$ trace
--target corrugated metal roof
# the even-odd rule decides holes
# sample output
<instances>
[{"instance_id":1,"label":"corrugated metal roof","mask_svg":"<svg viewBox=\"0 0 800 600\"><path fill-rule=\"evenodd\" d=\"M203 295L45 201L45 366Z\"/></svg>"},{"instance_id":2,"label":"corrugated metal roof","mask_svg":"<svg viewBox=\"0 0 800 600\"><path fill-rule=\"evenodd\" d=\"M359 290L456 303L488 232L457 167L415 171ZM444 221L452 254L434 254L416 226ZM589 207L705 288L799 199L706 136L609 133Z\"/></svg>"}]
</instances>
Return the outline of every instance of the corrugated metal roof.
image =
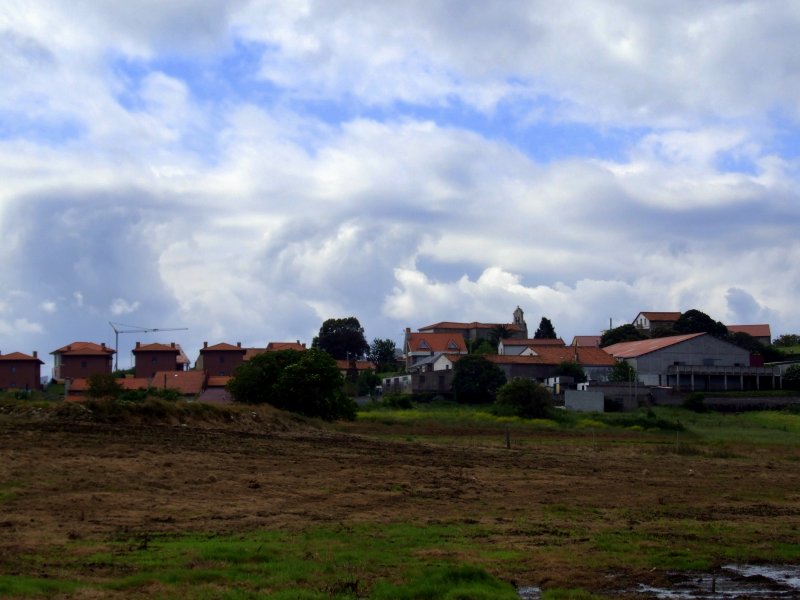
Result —
<instances>
[{"instance_id":1,"label":"corrugated metal roof","mask_svg":"<svg viewBox=\"0 0 800 600\"><path fill-rule=\"evenodd\" d=\"M697 337L709 334L703 333L695 333L676 336L672 336L643 340L623 342L606 347L602 349L616 358L633 358L654 352L661 349L678 344Z\"/></svg>"}]
</instances>

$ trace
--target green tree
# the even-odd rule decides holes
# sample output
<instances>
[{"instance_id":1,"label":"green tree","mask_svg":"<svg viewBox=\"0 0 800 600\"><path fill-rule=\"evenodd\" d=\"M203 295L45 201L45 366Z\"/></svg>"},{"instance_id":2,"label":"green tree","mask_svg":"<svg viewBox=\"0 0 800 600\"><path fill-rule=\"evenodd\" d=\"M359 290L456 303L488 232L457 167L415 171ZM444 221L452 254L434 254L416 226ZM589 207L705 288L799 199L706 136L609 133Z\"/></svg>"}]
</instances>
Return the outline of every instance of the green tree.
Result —
<instances>
[{"instance_id":1,"label":"green tree","mask_svg":"<svg viewBox=\"0 0 800 600\"><path fill-rule=\"evenodd\" d=\"M257 404L267 403L278 408L305 415L330 420L355 417L355 403L343 393L343 379L334 358L324 351L313 348L304 352L290 350L263 353L240 365L227 385L228 390L237 402Z\"/></svg>"},{"instance_id":2,"label":"green tree","mask_svg":"<svg viewBox=\"0 0 800 600\"><path fill-rule=\"evenodd\" d=\"M637 376L636 370L627 362L623 360L617 360L609 375L609 380L615 382L627 382L636 380Z\"/></svg>"},{"instance_id":3,"label":"green tree","mask_svg":"<svg viewBox=\"0 0 800 600\"><path fill-rule=\"evenodd\" d=\"M371 369L367 369L360 372L357 381L357 390L359 396L372 395L375 387L381 384L381 378Z\"/></svg>"},{"instance_id":4,"label":"green tree","mask_svg":"<svg viewBox=\"0 0 800 600\"><path fill-rule=\"evenodd\" d=\"M495 403L496 411L503 415L512 415L527 418L543 418L547 416L549 408L552 404L551 394L546 388L526 378L513 378L498 389Z\"/></svg>"},{"instance_id":5,"label":"green tree","mask_svg":"<svg viewBox=\"0 0 800 600\"><path fill-rule=\"evenodd\" d=\"M367 356L370 361L375 364L378 372L396 371L396 345L394 341L390 339L381 339L375 338L370 346L369 351Z\"/></svg>"},{"instance_id":6,"label":"green tree","mask_svg":"<svg viewBox=\"0 0 800 600\"><path fill-rule=\"evenodd\" d=\"M123 390L122 386L114 375L110 373L104 373L102 374L96 374L89 376L88 380L87 395L92 398L117 398Z\"/></svg>"},{"instance_id":7,"label":"green tree","mask_svg":"<svg viewBox=\"0 0 800 600\"><path fill-rule=\"evenodd\" d=\"M472 404L489 402L493 401L497 391L506 381L506 377L503 371L495 364L489 361L481 355L472 354L463 356L455 363L453 379L453 390L456 401L461 403Z\"/></svg>"},{"instance_id":8,"label":"green tree","mask_svg":"<svg viewBox=\"0 0 800 600\"><path fill-rule=\"evenodd\" d=\"M648 335L631 324L625 324L608 330L601 335L600 347L604 347L620 343L648 339Z\"/></svg>"},{"instance_id":9,"label":"green tree","mask_svg":"<svg viewBox=\"0 0 800 600\"><path fill-rule=\"evenodd\" d=\"M690 309L682 314L672 327L677 335L696 333L708 333L716 337L725 338L728 334L727 327L719 321L715 321L708 315L696 309Z\"/></svg>"},{"instance_id":10,"label":"green tree","mask_svg":"<svg viewBox=\"0 0 800 600\"><path fill-rule=\"evenodd\" d=\"M782 334L775 339L773 345L777 347L789 347L796 346L800 345L800 335L796 334Z\"/></svg>"},{"instance_id":11,"label":"green tree","mask_svg":"<svg viewBox=\"0 0 800 600\"><path fill-rule=\"evenodd\" d=\"M586 381L587 377L583 368L580 364L574 361L565 360L559 363L556 370L556 375L572 377L576 383L582 383Z\"/></svg>"},{"instance_id":12,"label":"green tree","mask_svg":"<svg viewBox=\"0 0 800 600\"><path fill-rule=\"evenodd\" d=\"M346 318L334 318L324 321L317 336L313 338L312 347L326 351L336 359L341 360L351 358L363 357L371 349L366 341L363 328L356 317L348 317Z\"/></svg>"},{"instance_id":13,"label":"green tree","mask_svg":"<svg viewBox=\"0 0 800 600\"><path fill-rule=\"evenodd\" d=\"M543 316L541 319L540 323L534 334L534 339L557 339L557 335L552 323L548 318Z\"/></svg>"},{"instance_id":14,"label":"green tree","mask_svg":"<svg viewBox=\"0 0 800 600\"><path fill-rule=\"evenodd\" d=\"M471 351L471 354L486 355L497 355L497 347L492 345L492 342L486 339L482 339L475 345Z\"/></svg>"}]
</instances>

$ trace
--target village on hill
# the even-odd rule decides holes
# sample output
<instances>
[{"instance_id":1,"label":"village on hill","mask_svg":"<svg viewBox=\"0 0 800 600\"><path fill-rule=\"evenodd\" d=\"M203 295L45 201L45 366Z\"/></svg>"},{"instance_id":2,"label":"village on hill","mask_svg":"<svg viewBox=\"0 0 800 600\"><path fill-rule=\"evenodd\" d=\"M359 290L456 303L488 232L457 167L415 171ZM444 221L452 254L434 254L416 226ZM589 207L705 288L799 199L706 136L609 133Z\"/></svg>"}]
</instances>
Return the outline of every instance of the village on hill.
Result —
<instances>
[{"instance_id":1,"label":"village on hill","mask_svg":"<svg viewBox=\"0 0 800 600\"><path fill-rule=\"evenodd\" d=\"M551 322L545 316L532 336L520 307L515 308L510 323L457 322L445 321L405 331L403 349L397 349L394 365L380 365L355 354L338 357L337 364L343 376L353 379L363 372L384 370L373 393L394 393L449 397L457 364L466 355L479 354L502 371L506 379L525 378L546 386L566 407L580 410L633 409L651 402L670 404L688 392L716 392L783 389L783 376L791 361L765 364L765 355L772 342L769 324L727 325L716 323L698 310L685 313L696 313L725 330L725 336L712 329L687 332L685 324L681 327L682 312L640 311L631 323L596 335L577 335L568 343L557 336ZM119 373L122 390L168 389L185 398L202 402L225 403L233 401L226 387L238 366L263 353L287 350L306 351L306 343L296 342L271 342L263 347L244 347L239 343L204 343L193 364L179 343L134 343L134 368L124 373L113 369L116 350L103 343L74 341L49 353L53 356L53 373L44 380L64 385L64 399L72 401L84 399L89 389L89 380L93 375ZM31 356L20 352L0 353L0 390L29 392L42 389L41 360L35 350Z\"/></svg>"}]
</instances>

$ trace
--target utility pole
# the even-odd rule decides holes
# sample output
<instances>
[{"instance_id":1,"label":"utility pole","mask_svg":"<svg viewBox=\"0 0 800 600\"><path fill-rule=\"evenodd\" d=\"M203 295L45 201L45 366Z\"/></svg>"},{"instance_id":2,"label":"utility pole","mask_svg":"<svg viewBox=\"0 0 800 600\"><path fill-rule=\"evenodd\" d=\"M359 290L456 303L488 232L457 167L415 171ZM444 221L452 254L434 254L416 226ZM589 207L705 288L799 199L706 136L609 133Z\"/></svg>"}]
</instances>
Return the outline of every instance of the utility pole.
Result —
<instances>
[{"instance_id":1,"label":"utility pole","mask_svg":"<svg viewBox=\"0 0 800 600\"><path fill-rule=\"evenodd\" d=\"M109 324L115 333L115 371L118 370L118 355L119 357L118 346L119 334L136 333L145 333L171 331L175 331L188 330L188 328L148 328L132 325L128 325L120 323L109 322ZM126 329L119 329L121 328L128 328Z\"/></svg>"}]
</instances>

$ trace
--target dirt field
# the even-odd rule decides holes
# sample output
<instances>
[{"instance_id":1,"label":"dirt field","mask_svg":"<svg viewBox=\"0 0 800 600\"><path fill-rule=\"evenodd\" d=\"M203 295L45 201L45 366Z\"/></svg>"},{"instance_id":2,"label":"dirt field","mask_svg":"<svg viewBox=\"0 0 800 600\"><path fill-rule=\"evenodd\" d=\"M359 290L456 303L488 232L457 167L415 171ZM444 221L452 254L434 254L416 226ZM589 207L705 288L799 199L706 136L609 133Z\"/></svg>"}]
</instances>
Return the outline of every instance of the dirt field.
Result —
<instances>
[{"instance_id":1,"label":"dirt field","mask_svg":"<svg viewBox=\"0 0 800 600\"><path fill-rule=\"evenodd\" d=\"M118 425L4 419L0 421L0 481L8 492L0 503L0 571L8 573L17 556L77 539L106 539L118 535L166 532L239 532L258 528L299 529L321 524L352 523L464 523L485 525L492 536L487 545L521 551L524 558L507 571L501 563L489 566L495 575L526 585L619 589L640 581L660 581L665 574L623 558L613 565L594 541L598 533L631 533L667 548L718 545L722 562L724 548L739 542L758 561L760 543L796 545L800 537L800 452L799 447L732 449L723 458L700 452L692 455L670 454L668 440L650 444L618 436L593 440L584 434L532 433L507 450L502 439L479 430L428 432L461 438L461 445L395 441L376 436L387 432L376 425L354 423L347 432L303 426L293 431L265 427L248 432L180 426ZM698 537L697 528L712 532Z\"/></svg>"}]
</instances>

